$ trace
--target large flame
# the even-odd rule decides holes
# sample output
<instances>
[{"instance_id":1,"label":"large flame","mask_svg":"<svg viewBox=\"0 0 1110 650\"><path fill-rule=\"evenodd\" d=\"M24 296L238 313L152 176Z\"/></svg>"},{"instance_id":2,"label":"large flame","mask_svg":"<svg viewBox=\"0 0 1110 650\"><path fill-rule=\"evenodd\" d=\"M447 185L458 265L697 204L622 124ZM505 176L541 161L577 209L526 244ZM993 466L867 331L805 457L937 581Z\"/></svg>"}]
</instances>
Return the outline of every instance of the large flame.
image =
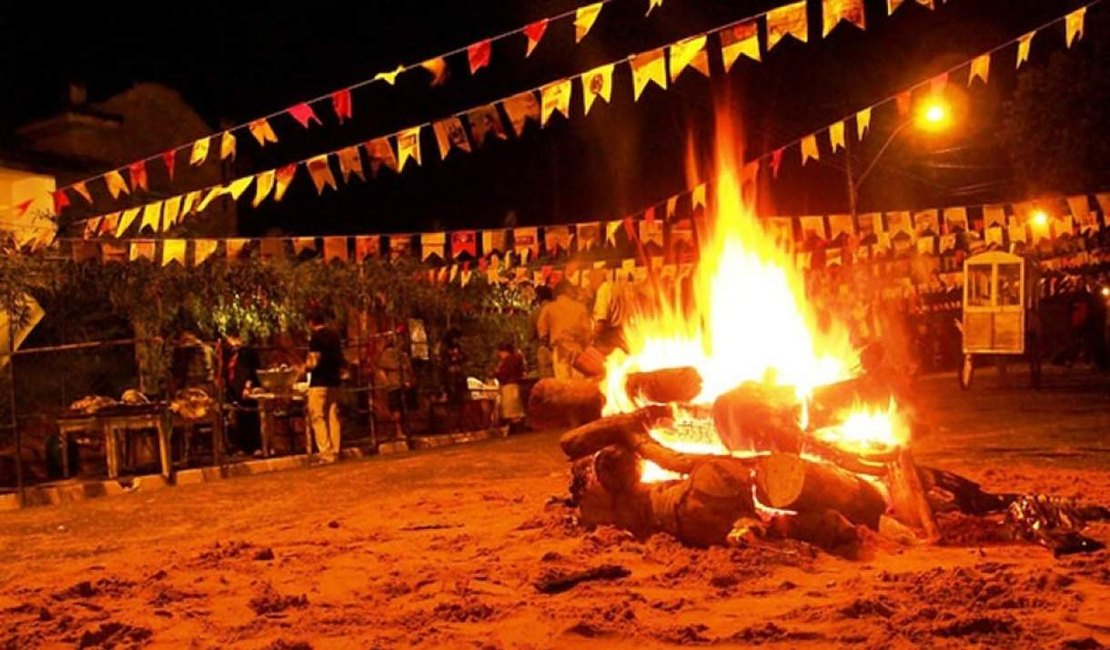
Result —
<instances>
[{"instance_id":1,"label":"large flame","mask_svg":"<svg viewBox=\"0 0 1110 650\"><path fill-rule=\"evenodd\" d=\"M744 197L755 190L741 187L741 146L727 110L718 109L714 171L706 232L700 234L700 257L693 276L692 297L654 291L650 300L640 300L626 322L626 338L631 354L616 352L608 358L605 385L607 413L629 412L641 404L624 390L627 374L680 366L695 366L703 378L703 391L694 402L708 405L718 396L748 380L792 386L803 405L814 387L851 377L860 357L849 342L848 329L838 321L821 329L814 307L807 301L803 274L795 266L792 254L764 231ZM682 451L702 453L729 453L713 433L677 426L652 433L662 443ZM886 412L874 413L867 422L868 437L877 436ZM664 471L647 466L645 480L666 478ZM853 430L863 425L852 419Z\"/></svg>"}]
</instances>

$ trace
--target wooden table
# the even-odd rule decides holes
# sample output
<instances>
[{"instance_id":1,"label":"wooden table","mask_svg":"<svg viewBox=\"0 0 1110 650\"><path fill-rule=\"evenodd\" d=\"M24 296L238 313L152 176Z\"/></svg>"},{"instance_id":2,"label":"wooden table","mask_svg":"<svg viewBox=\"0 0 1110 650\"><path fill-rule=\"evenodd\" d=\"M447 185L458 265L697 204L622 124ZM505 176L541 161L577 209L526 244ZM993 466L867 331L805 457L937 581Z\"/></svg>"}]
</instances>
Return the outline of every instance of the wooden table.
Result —
<instances>
[{"instance_id":1,"label":"wooden table","mask_svg":"<svg viewBox=\"0 0 1110 650\"><path fill-rule=\"evenodd\" d=\"M250 395L250 398L256 400L259 406L261 446L264 457L270 457L273 452L272 442L276 426L276 410L282 405L292 406L298 404L305 410L306 395L301 393L287 393L283 394L269 393L257 393ZM305 417L305 447L307 455L312 453L313 438L310 424Z\"/></svg>"},{"instance_id":2,"label":"wooden table","mask_svg":"<svg viewBox=\"0 0 1110 650\"><path fill-rule=\"evenodd\" d=\"M59 417L57 422L63 455L63 477L67 479L70 475L68 443L71 432L89 432L103 437L106 457L108 477L112 479L118 478L122 461L119 434L130 431L152 429L157 432L162 477L169 478L172 472L170 437L172 430L169 410L163 405L152 405L141 407L112 407L91 415L75 415Z\"/></svg>"}]
</instances>

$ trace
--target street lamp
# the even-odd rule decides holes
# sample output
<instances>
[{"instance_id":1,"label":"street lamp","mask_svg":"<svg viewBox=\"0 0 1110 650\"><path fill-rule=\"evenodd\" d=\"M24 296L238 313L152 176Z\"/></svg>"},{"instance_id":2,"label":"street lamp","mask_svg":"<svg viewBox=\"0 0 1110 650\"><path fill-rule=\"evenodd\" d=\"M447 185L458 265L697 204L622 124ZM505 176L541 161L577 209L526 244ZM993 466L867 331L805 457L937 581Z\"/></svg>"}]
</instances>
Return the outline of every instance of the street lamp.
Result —
<instances>
[{"instance_id":1,"label":"street lamp","mask_svg":"<svg viewBox=\"0 0 1110 650\"><path fill-rule=\"evenodd\" d=\"M937 133L947 130L951 125L952 119L951 108L947 101L941 96L932 96L919 105L915 114L898 125L890 134L877 153L861 174L853 176L850 156L846 156L847 163L846 170L849 194L850 209L853 217L857 216L857 197L859 189L864 181L873 170L879 160L898 136L910 126L915 126L922 131L928 133Z\"/></svg>"}]
</instances>

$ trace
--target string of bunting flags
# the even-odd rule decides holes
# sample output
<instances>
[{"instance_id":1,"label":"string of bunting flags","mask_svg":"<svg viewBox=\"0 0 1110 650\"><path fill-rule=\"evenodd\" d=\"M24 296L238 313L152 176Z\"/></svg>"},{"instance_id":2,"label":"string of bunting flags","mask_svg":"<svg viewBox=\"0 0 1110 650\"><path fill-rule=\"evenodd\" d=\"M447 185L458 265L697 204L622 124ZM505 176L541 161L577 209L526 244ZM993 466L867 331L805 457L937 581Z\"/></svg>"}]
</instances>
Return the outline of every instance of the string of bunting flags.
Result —
<instances>
[{"instance_id":1,"label":"string of bunting flags","mask_svg":"<svg viewBox=\"0 0 1110 650\"><path fill-rule=\"evenodd\" d=\"M319 259L327 263L408 258L423 261L429 282L467 286L477 272L488 282L523 281L552 284L565 276L580 284L582 269L603 269L609 272L626 272L641 280L648 267L689 269L697 260L699 223L704 215L707 185L700 185L648 208L644 212L615 221L463 231L342 236L203 239L61 240L74 262L122 262L143 260L158 265L200 266L221 253L229 260ZM955 283L963 256L988 249L1014 250L1064 242L1078 242L1110 225L1110 191L1037 201L868 213L855 216L844 214L762 218L762 225L773 239L794 251L795 263L804 270L905 259L932 260L931 274L945 274L949 287Z\"/></svg>"},{"instance_id":2,"label":"string of bunting flags","mask_svg":"<svg viewBox=\"0 0 1110 650\"><path fill-rule=\"evenodd\" d=\"M318 193L340 188L332 163L337 163L343 183L367 179L366 167L375 178L383 168L399 174L410 164L422 165L421 136L430 126L441 160L455 151L470 152L492 138L508 139L507 123L518 138L532 122L546 128L555 112L569 119L572 95L577 87L585 117L597 98L609 103L613 87L614 66L627 63L631 71L634 101L652 84L664 89L688 68L708 75L708 34L718 34L723 65L726 73L741 54L760 61L759 29L754 29L756 19L765 18L769 25L776 24L773 15L786 9L780 8L740 22L605 64L579 75L551 82L512 96L350 146L262 172L159 201L84 220L83 237L124 236L137 223L139 232L163 233L188 216L201 213L216 200L225 196L237 201L254 186L253 207L267 200L281 201L303 165ZM952 74L966 68L968 84L988 81L992 57L1007 46L1018 44L1016 67L1022 66L1034 35L1062 21L1066 25L1065 42L1070 46L1082 33L1085 10L1102 0L1095 1L975 56L806 135L767 152L745 165L745 180L753 179L766 162L776 178L786 151L797 147L803 167L809 160L821 160L821 140L832 153L843 147L848 127L854 125L858 140L869 131L874 110L893 103L901 116L910 110L912 94L924 88L932 93L941 92ZM770 28L762 45L764 51L775 45ZM750 35L734 41L738 30ZM794 3L804 9L805 1Z\"/></svg>"},{"instance_id":3,"label":"string of bunting flags","mask_svg":"<svg viewBox=\"0 0 1110 650\"><path fill-rule=\"evenodd\" d=\"M518 37L524 38L523 57L529 59L552 25L569 19L573 24L575 45L579 43L590 33L604 6L615 0L600 0L590 4L536 20L524 25L412 64L404 64L328 93L253 119L123 166L56 189L51 197L55 214L60 214L79 197L88 205L93 205L93 186L102 186L105 195L117 200L141 190L149 190L148 165L161 162L171 183L179 156L184 156L190 166L197 167L214 160L227 161L236 158L239 139L248 134L261 148L280 142L272 120L294 122L302 129L324 124L321 115L331 113L339 125L354 117L353 92L373 84L395 85L399 75L412 72L424 73L432 87L444 84L449 76L448 59L465 57L467 70L472 77L491 63L494 44ZM0 210L13 207L17 217L27 212L35 199L30 199L13 206L0 206ZM663 0L649 0L645 17L663 5Z\"/></svg>"}]
</instances>

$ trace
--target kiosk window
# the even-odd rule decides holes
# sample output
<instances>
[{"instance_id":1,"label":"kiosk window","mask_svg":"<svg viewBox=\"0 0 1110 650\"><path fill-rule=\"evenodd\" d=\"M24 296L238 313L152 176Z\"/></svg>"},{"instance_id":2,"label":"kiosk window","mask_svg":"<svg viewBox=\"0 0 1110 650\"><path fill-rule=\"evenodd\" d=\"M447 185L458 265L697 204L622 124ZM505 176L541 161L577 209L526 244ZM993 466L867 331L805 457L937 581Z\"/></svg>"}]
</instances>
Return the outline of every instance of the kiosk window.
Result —
<instances>
[{"instance_id":1,"label":"kiosk window","mask_svg":"<svg viewBox=\"0 0 1110 650\"><path fill-rule=\"evenodd\" d=\"M967 275L967 305L974 307L991 306L991 265L969 265Z\"/></svg>"},{"instance_id":2,"label":"kiosk window","mask_svg":"<svg viewBox=\"0 0 1110 650\"><path fill-rule=\"evenodd\" d=\"M1014 263L1008 264L1000 264L998 267L998 306L1020 306L1022 302L1021 279L1021 269L1020 264Z\"/></svg>"}]
</instances>

